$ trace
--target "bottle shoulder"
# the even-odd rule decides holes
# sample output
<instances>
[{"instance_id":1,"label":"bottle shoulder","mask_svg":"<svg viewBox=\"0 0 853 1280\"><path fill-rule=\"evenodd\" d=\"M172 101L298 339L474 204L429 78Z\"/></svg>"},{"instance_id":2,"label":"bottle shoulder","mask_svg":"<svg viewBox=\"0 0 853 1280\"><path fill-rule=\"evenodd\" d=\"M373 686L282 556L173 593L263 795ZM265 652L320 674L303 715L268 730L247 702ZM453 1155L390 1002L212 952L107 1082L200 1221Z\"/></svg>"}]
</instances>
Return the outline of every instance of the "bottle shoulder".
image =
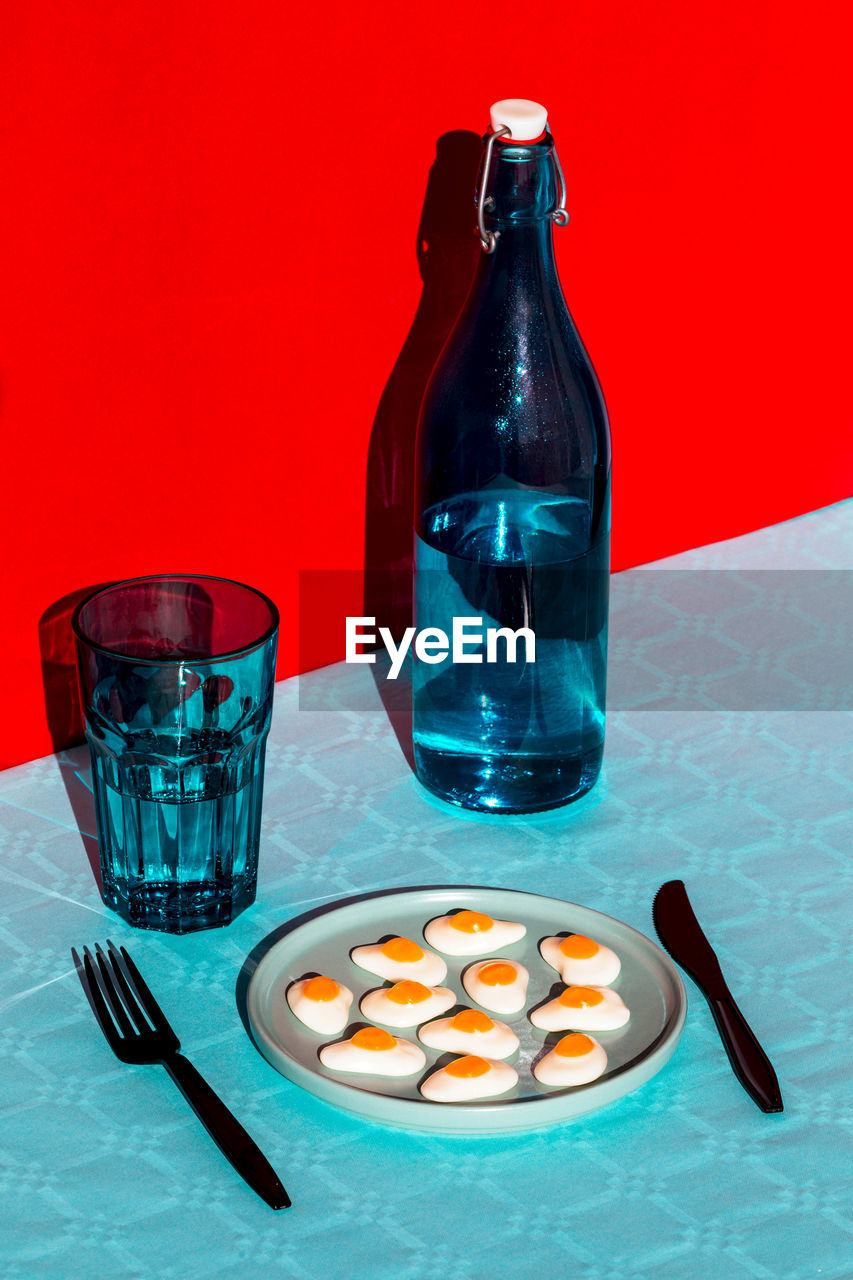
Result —
<instances>
[{"instance_id":1,"label":"bottle shoulder","mask_svg":"<svg viewBox=\"0 0 853 1280\"><path fill-rule=\"evenodd\" d=\"M422 399L418 436L487 432L500 437L507 446L537 437L586 436L598 439L600 450L609 454L609 418L599 379L567 308L560 314L551 314L543 307L540 316L514 315L511 324L495 323L495 317L460 317L434 368Z\"/></svg>"},{"instance_id":2,"label":"bottle shoulder","mask_svg":"<svg viewBox=\"0 0 853 1280\"><path fill-rule=\"evenodd\" d=\"M428 505L462 492L480 490L501 476L522 486L567 492L584 492L597 505L610 471L610 437L607 411L599 381L566 302L551 251L550 228L536 228L508 233L492 257L482 259L467 301L437 361L422 400L416 454L418 503Z\"/></svg>"},{"instance_id":3,"label":"bottle shoulder","mask_svg":"<svg viewBox=\"0 0 853 1280\"><path fill-rule=\"evenodd\" d=\"M572 400L575 387L582 387L591 399L600 402L600 413L607 417L598 377L560 288L527 294L511 284L504 289L491 289L487 304L475 296L469 298L447 340L428 382L424 404L451 400L458 406L497 402L509 394L509 407L526 395L540 400Z\"/></svg>"}]
</instances>

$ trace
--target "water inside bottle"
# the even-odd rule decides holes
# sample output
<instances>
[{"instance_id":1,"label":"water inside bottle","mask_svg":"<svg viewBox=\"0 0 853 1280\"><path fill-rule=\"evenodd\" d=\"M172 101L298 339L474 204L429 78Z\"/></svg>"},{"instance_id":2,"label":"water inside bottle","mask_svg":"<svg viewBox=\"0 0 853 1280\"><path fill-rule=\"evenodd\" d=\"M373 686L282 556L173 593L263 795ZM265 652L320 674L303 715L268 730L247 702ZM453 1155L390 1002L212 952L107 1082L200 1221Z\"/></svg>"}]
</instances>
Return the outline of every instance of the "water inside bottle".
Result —
<instances>
[{"instance_id":1,"label":"water inside bottle","mask_svg":"<svg viewBox=\"0 0 853 1280\"><path fill-rule=\"evenodd\" d=\"M453 803L493 812L522 812L555 807L588 792L600 772L604 738L608 585L608 540L606 528L591 544L589 505L576 497L508 488L461 494L426 511L416 543L416 626L437 627L452 635L454 617L482 617L484 628L531 628L535 635L535 661L526 661L524 643L516 645L516 662L509 662L507 645L497 644L497 662L486 662L486 643L479 647L483 662L427 664L416 659L413 666L414 745L419 777L435 794Z\"/></svg>"}]
</instances>

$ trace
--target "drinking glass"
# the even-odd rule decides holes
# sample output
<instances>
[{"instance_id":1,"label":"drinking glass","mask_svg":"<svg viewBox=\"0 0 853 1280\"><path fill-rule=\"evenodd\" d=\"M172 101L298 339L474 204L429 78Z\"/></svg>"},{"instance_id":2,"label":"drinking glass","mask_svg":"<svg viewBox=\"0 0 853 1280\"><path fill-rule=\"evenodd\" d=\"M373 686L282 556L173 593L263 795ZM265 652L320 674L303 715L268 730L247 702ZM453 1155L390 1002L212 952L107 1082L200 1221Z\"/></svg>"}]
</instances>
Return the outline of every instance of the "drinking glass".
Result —
<instances>
[{"instance_id":1,"label":"drinking glass","mask_svg":"<svg viewBox=\"0 0 853 1280\"><path fill-rule=\"evenodd\" d=\"M77 643L79 677L91 763L105 902L136 927L182 933L227 924L255 899L265 750L270 725L279 616L275 604L261 592L229 579L197 575L165 575L132 579L96 591L76 608L72 621Z\"/></svg>"}]
</instances>

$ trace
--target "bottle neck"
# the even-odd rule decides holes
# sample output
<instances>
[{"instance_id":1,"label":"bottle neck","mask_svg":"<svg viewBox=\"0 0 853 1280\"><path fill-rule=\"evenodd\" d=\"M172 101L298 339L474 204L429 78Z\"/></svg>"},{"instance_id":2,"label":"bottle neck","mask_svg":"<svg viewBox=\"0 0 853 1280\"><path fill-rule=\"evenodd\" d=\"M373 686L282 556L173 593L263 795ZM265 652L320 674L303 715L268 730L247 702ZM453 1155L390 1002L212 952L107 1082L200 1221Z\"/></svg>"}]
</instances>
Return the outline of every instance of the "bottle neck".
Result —
<instances>
[{"instance_id":1,"label":"bottle neck","mask_svg":"<svg viewBox=\"0 0 853 1280\"><path fill-rule=\"evenodd\" d=\"M552 135L547 133L541 141L523 144L512 144L500 139L493 143L484 196L484 210L486 226L495 229L538 221L550 217L557 208L559 196L556 159ZM483 159L484 166L489 152L486 148Z\"/></svg>"},{"instance_id":2,"label":"bottle neck","mask_svg":"<svg viewBox=\"0 0 853 1280\"><path fill-rule=\"evenodd\" d=\"M496 234L494 252L482 254L478 275L480 280L499 274L528 271L534 262L542 273L543 281L557 278L553 242L553 215L558 206L559 194L551 134L547 134L541 142L522 145L495 142L484 194L484 220L486 228Z\"/></svg>"},{"instance_id":3,"label":"bottle neck","mask_svg":"<svg viewBox=\"0 0 853 1280\"><path fill-rule=\"evenodd\" d=\"M528 270L533 263L537 263L545 278L556 272L554 249L553 222L549 219L501 228L492 254L483 253L480 268L480 274L493 274L498 271L514 273L519 270Z\"/></svg>"}]
</instances>

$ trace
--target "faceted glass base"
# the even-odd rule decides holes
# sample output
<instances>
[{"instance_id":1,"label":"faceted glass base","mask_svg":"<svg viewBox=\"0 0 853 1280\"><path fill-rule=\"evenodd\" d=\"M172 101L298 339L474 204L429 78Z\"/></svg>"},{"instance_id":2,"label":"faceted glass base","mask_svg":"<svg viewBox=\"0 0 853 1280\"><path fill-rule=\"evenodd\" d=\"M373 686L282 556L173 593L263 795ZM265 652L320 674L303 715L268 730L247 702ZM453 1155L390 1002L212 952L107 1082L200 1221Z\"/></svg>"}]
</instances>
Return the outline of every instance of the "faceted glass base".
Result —
<instances>
[{"instance_id":1,"label":"faceted glass base","mask_svg":"<svg viewBox=\"0 0 853 1280\"><path fill-rule=\"evenodd\" d=\"M173 883L145 882L129 893L126 883L114 883L104 889L104 901L130 924L139 928L181 934L228 925L255 900L256 890L255 882L241 878L227 883L220 881L185 882L178 887Z\"/></svg>"}]
</instances>

